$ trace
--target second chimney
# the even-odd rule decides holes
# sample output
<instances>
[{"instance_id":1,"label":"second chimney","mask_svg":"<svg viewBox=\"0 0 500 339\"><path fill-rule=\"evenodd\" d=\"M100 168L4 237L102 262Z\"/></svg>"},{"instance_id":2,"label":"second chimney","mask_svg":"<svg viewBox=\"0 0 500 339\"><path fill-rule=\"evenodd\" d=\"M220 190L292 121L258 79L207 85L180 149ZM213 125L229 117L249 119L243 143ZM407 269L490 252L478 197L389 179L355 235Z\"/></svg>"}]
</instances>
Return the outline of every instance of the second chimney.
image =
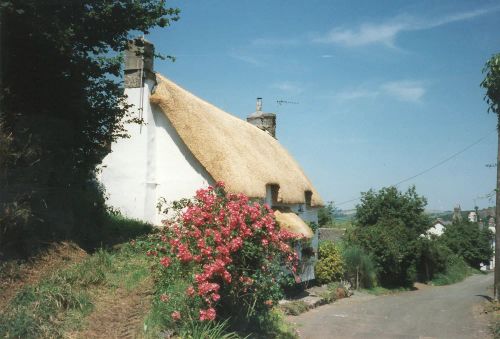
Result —
<instances>
[{"instance_id":1,"label":"second chimney","mask_svg":"<svg viewBox=\"0 0 500 339\"><path fill-rule=\"evenodd\" d=\"M262 98L257 98L256 107L256 111L250 114L247 118L247 122L251 123L260 129L268 133L273 137L276 138L276 114L272 113L264 113L262 110Z\"/></svg>"},{"instance_id":2,"label":"second chimney","mask_svg":"<svg viewBox=\"0 0 500 339\"><path fill-rule=\"evenodd\" d=\"M124 69L125 77L125 88L139 88L144 86L145 79L155 79L153 67L154 53L154 45L143 38L137 38L129 41L125 54L125 71Z\"/></svg>"}]
</instances>

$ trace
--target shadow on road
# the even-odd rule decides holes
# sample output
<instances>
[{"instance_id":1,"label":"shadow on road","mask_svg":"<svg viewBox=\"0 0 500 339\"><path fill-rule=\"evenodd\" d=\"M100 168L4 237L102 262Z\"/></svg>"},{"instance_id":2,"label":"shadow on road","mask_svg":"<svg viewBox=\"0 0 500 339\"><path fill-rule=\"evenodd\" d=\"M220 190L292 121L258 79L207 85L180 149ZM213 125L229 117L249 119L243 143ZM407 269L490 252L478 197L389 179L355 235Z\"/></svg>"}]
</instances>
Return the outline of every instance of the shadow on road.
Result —
<instances>
[{"instance_id":1,"label":"shadow on road","mask_svg":"<svg viewBox=\"0 0 500 339\"><path fill-rule=\"evenodd\" d=\"M493 300L493 298L489 296L485 295L477 294L477 295L474 296L478 296L483 298L490 302L494 301Z\"/></svg>"}]
</instances>

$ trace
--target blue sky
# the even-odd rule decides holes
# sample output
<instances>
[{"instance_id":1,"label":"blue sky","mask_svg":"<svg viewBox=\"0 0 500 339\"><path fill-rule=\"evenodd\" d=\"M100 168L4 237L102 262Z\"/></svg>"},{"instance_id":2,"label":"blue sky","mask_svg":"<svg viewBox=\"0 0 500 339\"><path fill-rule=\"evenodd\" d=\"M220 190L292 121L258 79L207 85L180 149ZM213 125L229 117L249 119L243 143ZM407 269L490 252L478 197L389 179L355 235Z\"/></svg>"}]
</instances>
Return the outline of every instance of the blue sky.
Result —
<instances>
[{"instance_id":1,"label":"blue sky","mask_svg":"<svg viewBox=\"0 0 500 339\"><path fill-rule=\"evenodd\" d=\"M155 44L159 53L176 56L177 62L155 61L157 70L196 95L241 118L255 111L255 97L263 97L264 111L277 113L277 137L299 162L325 200L340 203L356 198L362 191L391 185L425 170L484 137L482 141L444 164L399 186L403 189L412 184L428 199L428 209L448 210L458 203L465 209L494 204L484 197L495 187L495 169L484 166L495 162L496 152L495 116L488 114L480 83L483 77L481 70L486 60L495 52L500 52L500 3L493 1L366 1L362 2L315 0L259 1L209 0L169 2L181 9L181 19L169 28L153 31L147 38ZM345 209L353 208L357 202L353 201L338 206ZM299 104L278 104L276 100L285 100Z\"/></svg>"}]
</instances>

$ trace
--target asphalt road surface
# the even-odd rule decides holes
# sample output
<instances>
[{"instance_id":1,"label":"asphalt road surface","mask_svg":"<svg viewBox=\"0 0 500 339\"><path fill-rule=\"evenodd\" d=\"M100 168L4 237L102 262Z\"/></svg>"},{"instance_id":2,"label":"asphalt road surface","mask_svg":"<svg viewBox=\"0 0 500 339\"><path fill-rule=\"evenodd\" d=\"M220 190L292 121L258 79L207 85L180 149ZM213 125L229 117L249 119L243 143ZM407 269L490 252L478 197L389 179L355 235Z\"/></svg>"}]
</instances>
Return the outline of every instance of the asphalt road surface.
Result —
<instances>
[{"instance_id":1,"label":"asphalt road surface","mask_svg":"<svg viewBox=\"0 0 500 339\"><path fill-rule=\"evenodd\" d=\"M424 287L419 290L378 297L365 294L358 294L331 304L319 307L296 317L289 317L290 321L297 324L297 329L301 338L454 338L492 338L488 328L488 320L486 316L479 313L487 297L491 297L493 280L493 274L486 275L474 275L459 283L453 285L437 287Z\"/></svg>"}]
</instances>

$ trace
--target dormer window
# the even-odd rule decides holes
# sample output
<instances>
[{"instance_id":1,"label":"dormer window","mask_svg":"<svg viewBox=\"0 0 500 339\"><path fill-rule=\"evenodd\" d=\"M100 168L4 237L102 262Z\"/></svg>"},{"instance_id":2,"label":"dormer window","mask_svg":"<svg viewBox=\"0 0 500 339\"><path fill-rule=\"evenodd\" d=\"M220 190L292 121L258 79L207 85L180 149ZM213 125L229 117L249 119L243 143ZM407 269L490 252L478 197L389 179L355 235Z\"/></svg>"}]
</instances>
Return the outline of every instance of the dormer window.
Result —
<instances>
[{"instance_id":1,"label":"dormer window","mask_svg":"<svg viewBox=\"0 0 500 339\"><path fill-rule=\"evenodd\" d=\"M272 208L272 206L277 204L278 203L278 199L279 185L275 184L269 184L267 185L266 186L266 203L270 205Z\"/></svg>"},{"instance_id":2,"label":"dormer window","mask_svg":"<svg viewBox=\"0 0 500 339\"><path fill-rule=\"evenodd\" d=\"M310 191L305 191L305 203L307 207L311 207L312 196L312 192Z\"/></svg>"}]
</instances>

